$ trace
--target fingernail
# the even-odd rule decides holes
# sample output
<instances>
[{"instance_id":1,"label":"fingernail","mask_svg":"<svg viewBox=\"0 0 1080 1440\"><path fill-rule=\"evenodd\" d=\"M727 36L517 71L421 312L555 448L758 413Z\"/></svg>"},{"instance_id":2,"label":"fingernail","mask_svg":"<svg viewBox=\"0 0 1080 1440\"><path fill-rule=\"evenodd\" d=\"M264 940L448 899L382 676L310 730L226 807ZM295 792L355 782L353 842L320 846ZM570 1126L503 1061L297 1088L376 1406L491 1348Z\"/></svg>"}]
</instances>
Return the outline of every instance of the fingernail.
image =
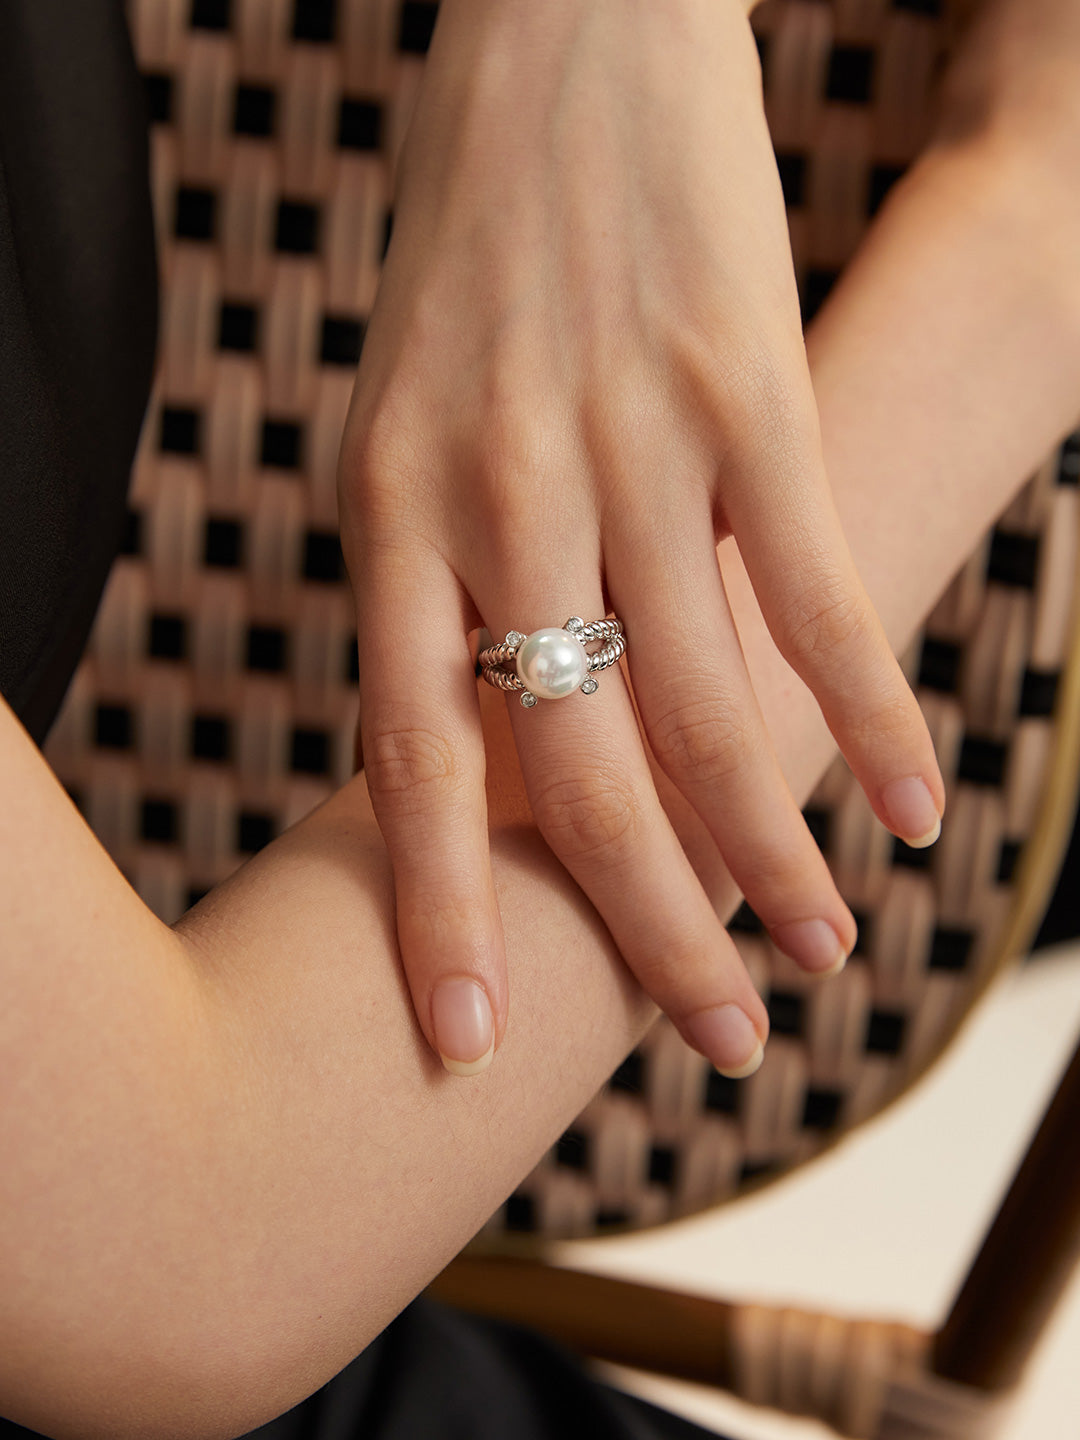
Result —
<instances>
[{"instance_id":1,"label":"fingernail","mask_svg":"<svg viewBox=\"0 0 1080 1440\"><path fill-rule=\"evenodd\" d=\"M764 1048L748 1015L740 1007L729 1003L701 1011L686 1021L684 1027L693 1045L706 1055L717 1069L730 1078L744 1078L754 1073L760 1066L764 1058Z\"/></svg>"},{"instance_id":2,"label":"fingernail","mask_svg":"<svg viewBox=\"0 0 1080 1440\"><path fill-rule=\"evenodd\" d=\"M432 994L432 1021L437 1044L444 1067L451 1073L460 1076L475 1075L490 1066L494 1051L494 1021L489 1001L482 986L466 976L438 983Z\"/></svg>"},{"instance_id":3,"label":"fingernail","mask_svg":"<svg viewBox=\"0 0 1080 1440\"><path fill-rule=\"evenodd\" d=\"M892 828L911 848L923 848L932 844L938 839L941 831L941 821L929 789L920 777L912 776L892 781L882 790L882 800Z\"/></svg>"},{"instance_id":4,"label":"fingernail","mask_svg":"<svg viewBox=\"0 0 1080 1440\"><path fill-rule=\"evenodd\" d=\"M804 968L817 975L828 976L839 972L845 965L848 952L833 927L821 918L785 923L770 928L769 932L777 947Z\"/></svg>"}]
</instances>

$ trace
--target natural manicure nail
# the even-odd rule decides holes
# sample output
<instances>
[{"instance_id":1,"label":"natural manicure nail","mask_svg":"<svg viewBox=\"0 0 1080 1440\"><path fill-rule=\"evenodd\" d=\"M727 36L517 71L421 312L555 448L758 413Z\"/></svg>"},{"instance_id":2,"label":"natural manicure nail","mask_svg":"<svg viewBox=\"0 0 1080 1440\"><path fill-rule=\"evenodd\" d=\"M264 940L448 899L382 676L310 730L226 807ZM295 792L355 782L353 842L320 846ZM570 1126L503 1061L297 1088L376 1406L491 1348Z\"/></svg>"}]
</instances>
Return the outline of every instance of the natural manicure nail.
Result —
<instances>
[{"instance_id":1,"label":"natural manicure nail","mask_svg":"<svg viewBox=\"0 0 1080 1440\"><path fill-rule=\"evenodd\" d=\"M777 947L809 972L820 975L831 975L839 972L846 962L848 952L836 932L829 923L822 919L810 919L804 921L790 922L774 926L770 930L770 934Z\"/></svg>"},{"instance_id":2,"label":"natural manicure nail","mask_svg":"<svg viewBox=\"0 0 1080 1440\"><path fill-rule=\"evenodd\" d=\"M490 1004L483 986L465 976L439 982L432 994L432 1021L438 1049L444 1066L449 1072L459 1076L475 1075L490 1065L494 1051L494 1023Z\"/></svg>"},{"instance_id":3,"label":"natural manicure nail","mask_svg":"<svg viewBox=\"0 0 1080 1440\"><path fill-rule=\"evenodd\" d=\"M730 1078L744 1078L754 1073L760 1066L764 1057L764 1049L750 1018L740 1007L729 1003L701 1011L685 1022L685 1028L692 1044L708 1057L715 1067Z\"/></svg>"},{"instance_id":4,"label":"natural manicure nail","mask_svg":"<svg viewBox=\"0 0 1080 1440\"><path fill-rule=\"evenodd\" d=\"M919 776L911 776L889 782L883 789L882 800L892 828L911 848L923 848L934 843L940 835L941 821L929 789Z\"/></svg>"}]
</instances>

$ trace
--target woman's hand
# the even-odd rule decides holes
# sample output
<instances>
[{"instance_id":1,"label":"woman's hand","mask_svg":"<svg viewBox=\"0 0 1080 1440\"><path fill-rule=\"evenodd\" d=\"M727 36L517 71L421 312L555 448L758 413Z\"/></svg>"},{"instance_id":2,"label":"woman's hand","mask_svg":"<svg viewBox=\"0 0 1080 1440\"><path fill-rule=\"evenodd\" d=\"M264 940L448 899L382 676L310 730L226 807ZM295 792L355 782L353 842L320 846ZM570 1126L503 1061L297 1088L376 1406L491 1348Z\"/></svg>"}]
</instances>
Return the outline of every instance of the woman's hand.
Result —
<instances>
[{"instance_id":1,"label":"woman's hand","mask_svg":"<svg viewBox=\"0 0 1080 1440\"><path fill-rule=\"evenodd\" d=\"M735 879L781 949L817 973L837 968L854 945L855 927L780 773L744 664L715 556L717 538L733 533L776 645L809 686L880 819L914 845L934 840L945 799L931 740L851 561L828 490L802 336L783 201L763 112L757 56L743 6L734 0L444 0L397 176L393 235L358 374L340 468L341 533L358 612L362 743L367 782L394 867L400 947L419 1022L448 1067L467 1074L487 1063L506 1026L507 996L501 930L488 859L484 746L468 632L485 625L495 637L616 613L625 623L634 700L616 669L602 672L598 694L510 710L530 803L544 837L596 906L630 968L688 1041L729 1074L757 1068L768 1016L658 801L634 708L659 763L702 818Z\"/></svg>"}]
</instances>

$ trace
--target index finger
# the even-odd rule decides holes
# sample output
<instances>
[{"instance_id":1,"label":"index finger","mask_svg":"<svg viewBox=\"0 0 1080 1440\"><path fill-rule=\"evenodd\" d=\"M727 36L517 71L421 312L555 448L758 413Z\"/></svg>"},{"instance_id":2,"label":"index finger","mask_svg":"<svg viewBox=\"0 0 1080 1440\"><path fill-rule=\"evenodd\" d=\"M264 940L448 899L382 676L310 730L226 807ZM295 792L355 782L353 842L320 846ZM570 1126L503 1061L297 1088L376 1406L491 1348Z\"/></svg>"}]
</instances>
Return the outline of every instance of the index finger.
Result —
<instances>
[{"instance_id":1,"label":"index finger","mask_svg":"<svg viewBox=\"0 0 1080 1440\"><path fill-rule=\"evenodd\" d=\"M418 546L402 554L383 549L357 568L358 644L362 676L360 730L367 787L393 866L398 936L403 966L421 1029L448 1071L460 1075L475 1074L488 1066L505 1028L508 1003L504 941L491 869L485 786L486 755L462 594L453 574L440 557Z\"/></svg>"}]
</instances>

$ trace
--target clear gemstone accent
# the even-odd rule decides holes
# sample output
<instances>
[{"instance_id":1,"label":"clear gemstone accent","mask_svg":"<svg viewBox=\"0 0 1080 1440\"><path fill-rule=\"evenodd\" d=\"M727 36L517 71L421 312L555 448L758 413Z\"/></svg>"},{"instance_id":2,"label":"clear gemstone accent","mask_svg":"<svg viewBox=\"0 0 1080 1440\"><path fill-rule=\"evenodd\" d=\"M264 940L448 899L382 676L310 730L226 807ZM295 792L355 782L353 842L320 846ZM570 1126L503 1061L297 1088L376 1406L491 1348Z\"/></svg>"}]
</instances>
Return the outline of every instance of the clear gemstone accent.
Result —
<instances>
[{"instance_id":1,"label":"clear gemstone accent","mask_svg":"<svg viewBox=\"0 0 1080 1440\"><path fill-rule=\"evenodd\" d=\"M564 628L571 632L577 631L585 628L585 623L583 619L577 616L573 616L568 619Z\"/></svg>"},{"instance_id":2,"label":"clear gemstone accent","mask_svg":"<svg viewBox=\"0 0 1080 1440\"><path fill-rule=\"evenodd\" d=\"M597 691L598 687L598 682L595 678L588 677L582 683L580 688L583 694L591 694Z\"/></svg>"},{"instance_id":3,"label":"clear gemstone accent","mask_svg":"<svg viewBox=\"0 0 1080 1440\"><path fill-rule=\"evenodd\" d=\"M527 708L531 708L537 704L538 697L530 691L524 691L521 695L521 704Z\"/></svg>"},{"instance_id":4,"label":"clear gemstone accent","mask_svg":"<svg viewBox=\"0 0 1080 1440\"><path fill-rule=\"evenodd\" d=\"M517 647L524 642L526 636L520 632L513 630L506 633L505 644Z\"/></svg>"}]
</instances>

